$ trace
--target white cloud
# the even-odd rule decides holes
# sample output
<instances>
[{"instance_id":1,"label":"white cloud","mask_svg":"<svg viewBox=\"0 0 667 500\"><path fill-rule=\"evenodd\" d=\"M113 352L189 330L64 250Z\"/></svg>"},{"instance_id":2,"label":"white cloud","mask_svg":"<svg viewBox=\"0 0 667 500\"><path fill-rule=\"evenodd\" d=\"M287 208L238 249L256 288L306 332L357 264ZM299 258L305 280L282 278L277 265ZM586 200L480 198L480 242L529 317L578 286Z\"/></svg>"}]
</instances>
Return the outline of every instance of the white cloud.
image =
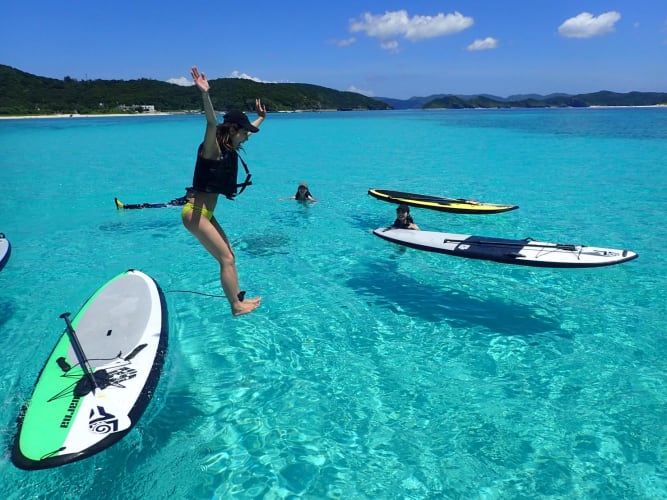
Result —
<instances>
[{"instance_id":1,"label":"white cloud","mask_svg":"<svg viewBox=\"0 0 667 500\"><path fill-rule=\"evenodd\" d=\"M260 83L278 83L273 81L266 81L256 77L234 70L229 76L229 78L248 79ZM178 78L172 78L167 80L167 82L173 84L183 86L191 86L195 83L185 77L180 77Z\"/></svg>"},{"instance_id":2,"label":"white cloud","mask_svg":"<svg viewBox=\"0 0 667 500\"><path fill-rule=\"evenodd\" d=\"M379 39L383 48L393 51L397 51L398 47L397 37L401 37L412 42L454 34L463 31L474 24L474 19L457 12L450 14L439 13L434 16L421 16L417 15L410 17L405 9L391 12L388 11L381 15L376 15L366 12L358 19L351 19L349 30L353 33L363 32L370 37Z\"/></svg>"},{"instance_id":3,"label":"white cloud","mask_svg":"<svg viewBox=\"0 0 667 500\"><path fill-rule=\"evenodd\" d=\"M369 90L360 89L356 87L352 85L348 87L347 91L361 94L367 97L372 97L374 96L374 92Z\"/></svg>"},{"instance_id":4,"label":"white cloud","mask_svg":"<svg viewBox=\"0 0 667 500\"><path fill-rule=\"evenodd\" d=\"M615 11L609 11L596 17L586 11L574 17L568 19L559 26L558 31L561 36L568 38L589 38L597 36L601 36L614 31L616 22L620 20L621 14Z\"/></svg>"},{"instance_id":5,"label":"white cloud","mask_svg":"<svg viewBox=\"0 0 667 500\"><path fill-rule=\"evenodd\" d=\"M488 37L484 39L476 39L474 42L467 46L467 51L476 51L489 50L494 49L498 47L498 40L492 37Z\"/></svg>"},{"instance_id":6,"label":"white cloud","mask_svg":"<svg viewBox=\"0 0 667 500\"><path fill-rule=\"evenodd\" d=\"M390 40L390 41L381 42L380 47L383 49L393 53L398 53L399 51L399 45L398 41L394 40Z\"/></svg>"},{"instance_id":7,"label":"white cloud","mask_svg":"<svg viewBox=\"0 0 667 500\"><path fill-rule=\"evenodd\" d=\"M261 83L267 83L260 79L261 78L251 76L245 73L242 73L236 70L235 70L230 74L230 78L246 79Z\"/></svg>"},{"instance_id":8,"label":"white cloud","mask_svg":"<svg viewBox=\"0 0 667 500\"><path fill-rule=\"evenodd\" d=\"M181 86L190 86L194 85L194 82L190 80L185 77L180 77L178 78L171 78L167 80L167 83L169 83Z\"/></svg>"},{"instance_id":9,"label":"white cloud","mask_svg":"<svg viewBox=\"0 0 667 500\"><path fill-rule=\"evenodd\" d=\"M355 43L357 38L353 37L349 37L349 38L337 40L333 40L332 42L333 44L338 46L339 47L346 47L351 45Z\"/></svg>"}]
</instances>

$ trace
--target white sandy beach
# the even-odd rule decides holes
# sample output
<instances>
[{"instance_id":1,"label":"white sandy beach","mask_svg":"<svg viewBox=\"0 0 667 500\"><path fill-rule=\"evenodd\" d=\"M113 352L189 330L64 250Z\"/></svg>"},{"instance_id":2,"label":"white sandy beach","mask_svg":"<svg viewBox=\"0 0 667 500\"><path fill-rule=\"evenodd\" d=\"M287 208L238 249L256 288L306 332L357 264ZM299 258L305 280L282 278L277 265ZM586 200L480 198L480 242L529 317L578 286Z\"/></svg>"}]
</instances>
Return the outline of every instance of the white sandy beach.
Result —
<instances>
[{"instance_id":1,"label":"white sandy beach","mask_svg":"<svg viewBox=\"0 0 667 500\"><path fill-rule=\"evenodd\" d=\"M191 114L187 112L170 113L166 112L146 112L144 113L127 113L93 114L60 114L38 115L26 115L4 116L0 116L0 120L29 119L39 119L62 118L89 118L112 117L130 117L153 116L184 114Z\"/></svg>"},{"instance_id":2,"label":"white sandy beach","mask_svg":"<svg viewBox=\"0 0 667 500\"><path fill-rule=\"evenodd\" d=\"M61 114L39 115L24 115L0 116L0 120L35 119L68 118L90 118L113 117L130 117L153 116L182 115L180 114L201 114L201 112L191 111L182 111L178 112L155 112L133 113L88 114ZM634 106L601 106L596 105L588 106L589 109L600 108L667 108L667 104L656 104L658 105ZM277 113L288 113L311 112L316 110L295 110L293 111L280 111ZM338 110L332 109L317 110L319 112L332 112ZM496 109L494 108L475 108L478 109ZM439 110L444 108L433 108ZM575 109L584 109L582 108L572 108ZM558 107L557 109L566 109ZM224 112L217 112L221 114Z\"/></svg>"}]
</instances>

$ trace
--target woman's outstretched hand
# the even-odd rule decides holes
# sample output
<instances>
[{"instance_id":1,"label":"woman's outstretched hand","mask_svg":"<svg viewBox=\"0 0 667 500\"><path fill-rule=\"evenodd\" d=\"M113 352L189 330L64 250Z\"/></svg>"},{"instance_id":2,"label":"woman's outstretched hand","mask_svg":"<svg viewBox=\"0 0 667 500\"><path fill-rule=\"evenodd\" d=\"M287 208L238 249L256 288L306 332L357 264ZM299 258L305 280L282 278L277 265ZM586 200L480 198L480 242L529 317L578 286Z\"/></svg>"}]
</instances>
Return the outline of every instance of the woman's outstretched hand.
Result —
<instances>
[{"instance_id":1,"label":"woman's outstretched hand","mask_svg":"<svg viewBox=\"0 0 667 500\"><path fill-rule=\"evenodd\" d=\"M193 66L191 69L191 74L194 82L197 87L203 92L208 92L210 88L209 84L204 73L200 73L197 67Z\"/></svg>"},{"instance_id":2,"label":"woman's outstretched hand","mask_svg":"<svg viewBox=\"0 0 667 500\"><path fill-rule=\"evenodd\" d=\"M256 110L258 117L265 118L266 116L266 107L261 103L261 99L257 98L256 101Z\"/></svg>"}]
</instances>

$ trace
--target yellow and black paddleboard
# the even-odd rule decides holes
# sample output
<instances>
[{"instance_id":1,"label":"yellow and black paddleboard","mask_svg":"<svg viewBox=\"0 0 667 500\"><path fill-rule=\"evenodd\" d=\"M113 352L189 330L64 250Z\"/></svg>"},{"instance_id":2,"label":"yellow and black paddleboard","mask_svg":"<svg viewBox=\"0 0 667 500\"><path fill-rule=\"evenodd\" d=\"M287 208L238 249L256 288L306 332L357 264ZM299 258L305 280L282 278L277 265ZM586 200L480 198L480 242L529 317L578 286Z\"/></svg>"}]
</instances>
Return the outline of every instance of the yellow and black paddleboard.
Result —
<instances>
[{"instance_id":1,"label":"yellow and black paddleboard","mask_svg":"<svg viewBox=\"0 0 667 500\"><path fill-rule=\"evenodd\" d=\"M469 214L491 214L505 212L519 208L518 205L509 205L485 203L461 198L452 198L440 197L397 191L380 189L369 189L368 194L380 200L397 204L403 204L415 207L428 209L445 212Z\"/></svg>"}]
</instances>

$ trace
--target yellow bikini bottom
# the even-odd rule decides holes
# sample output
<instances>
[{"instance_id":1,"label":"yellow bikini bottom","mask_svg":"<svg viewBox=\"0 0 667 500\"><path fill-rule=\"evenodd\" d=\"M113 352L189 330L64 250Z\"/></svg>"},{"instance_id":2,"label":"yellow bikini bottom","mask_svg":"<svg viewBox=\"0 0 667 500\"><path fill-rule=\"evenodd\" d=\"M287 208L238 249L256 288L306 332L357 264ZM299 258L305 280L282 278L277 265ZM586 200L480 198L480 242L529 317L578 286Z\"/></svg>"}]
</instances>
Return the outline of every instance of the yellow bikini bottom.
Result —
<instances>
[{"instance_id":1,"label":"yellow bikini bottom","mask_svg":"<svg viewBox=\"0 0 667 500\"><path fill-rule=\"evenodd\" d=\"M183 216L190 212L196 212L200 213L209 220L211 220L214 214L213 211L207 209L199 206L194 205L188 201L183 207L181 212L182 216Z\"/></svg>"}]
</instances>

